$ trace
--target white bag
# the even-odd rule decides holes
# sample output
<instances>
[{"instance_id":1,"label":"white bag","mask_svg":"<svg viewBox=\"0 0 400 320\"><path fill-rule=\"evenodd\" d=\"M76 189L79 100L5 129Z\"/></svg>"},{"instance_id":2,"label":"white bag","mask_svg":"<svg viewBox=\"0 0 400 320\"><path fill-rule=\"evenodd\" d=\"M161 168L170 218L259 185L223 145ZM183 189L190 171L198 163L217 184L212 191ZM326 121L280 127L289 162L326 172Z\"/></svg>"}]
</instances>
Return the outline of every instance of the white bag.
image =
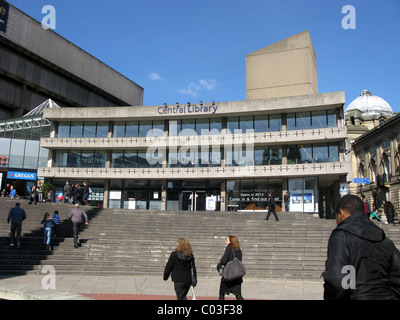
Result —
<instances>
[{"instance_id":1,"label":"white bag","mask_svg":"<svg viewBox=\"0 0 400 320\"><path fill-rule=\"evenodd\" d=\"M194 289L193 285L192 288L192 300L197 300Z\"/></svg>"}]
</instances>

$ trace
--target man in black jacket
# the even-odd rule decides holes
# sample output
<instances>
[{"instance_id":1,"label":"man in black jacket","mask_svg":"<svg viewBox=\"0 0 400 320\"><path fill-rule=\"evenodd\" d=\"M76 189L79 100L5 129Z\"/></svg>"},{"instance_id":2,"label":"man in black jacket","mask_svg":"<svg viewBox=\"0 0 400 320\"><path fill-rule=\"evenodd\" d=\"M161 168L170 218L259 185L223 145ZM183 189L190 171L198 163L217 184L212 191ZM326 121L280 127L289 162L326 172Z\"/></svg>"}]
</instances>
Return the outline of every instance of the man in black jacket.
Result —
<instances>
[{"instance_id":1,"label":"man in black jacket","mask_svg":"<svg viewBox=\"0 0 400 320\"><path fill-rule=\"evenodd\" d=\"M324 299L400 299L400 253L391 240L385 236L384 231L373 223L364 213L363 201L355 195L346 195L338 201L335 212L337 225L330 237L328 245L328 254L323 275L324 281Z\"/></svg>"},{"instance_id":2,"label":"man in black jacket","mask_svg":"<svg viewBox=\"0 0 400 320\"><path fill-rule=\"evenodd\" d=\"M275 200L273 197L271 192L268 192L267 205L268 214L264 220L268 221L268 220L272 212L274 216L277 222L278 221L279 221L276 211L276 207Z\"/></svg>"}]
</instances>

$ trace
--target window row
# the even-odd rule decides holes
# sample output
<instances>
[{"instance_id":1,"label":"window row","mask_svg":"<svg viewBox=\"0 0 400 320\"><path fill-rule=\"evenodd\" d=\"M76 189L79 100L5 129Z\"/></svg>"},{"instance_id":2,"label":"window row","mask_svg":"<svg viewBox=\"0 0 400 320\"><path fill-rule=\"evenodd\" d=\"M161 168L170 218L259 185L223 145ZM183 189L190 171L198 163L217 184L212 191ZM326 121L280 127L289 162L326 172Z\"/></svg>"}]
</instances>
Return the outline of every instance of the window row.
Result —
<instances>
[{"instance_id":1,"label":"window row","mask_svg":"<svg viewBox=\"0 0 400 320\"><path fill-rule=\"evenodd\" d=\"M226 155L225 160L226 166L245 166L278 165L282 164L283 154L282 147L268 146L263 147L255 147L244 148L240 147L226 148L225 151ZM183 167L220 167L222 157L220 148L212 148L206 151L202 148L194 147L185 148L183 147L178 150L169 150L168 155L168 167L172 168ZM339 161L339 147L337 143L331 144L295 145L286 147L287 161L288 164L334 162ZM162 149L149 149L146 151L139 150L125 151L114 151L111 155L111 168L161 168L165 157ZM55 167L105 168L107 160L107 151L57 151L55 158Z\"/></svg>"},{"instance_id":2,"label":"window row","mask_svg":"<svg viewBox=\"0 0 400 320\"><path fill-rule=\"evenodd\" d=\"M264 115L254 116L232 117L227 118L226 128L228 133L234 133L239 130L244 133L250 129L257 133L262 132L282 131L282 117L280 113L274 115ZM204 119L195 119L169 120L169 136L209 135L212 134L220 134L223 127L221 118L208 118ZM320 111L291 113L287 113L287 130L293 130L337 127L337 118L335 110ZM164 135L165 128L163 120L156 120L152 121L118 121L114 123L113 130L113 137L137 137L160 136ZM88 122L76 121L74 122L67 122L59 124L57 137L62 138L104 138L108 136L108 122Z\"/></svg>"}]
</instances>

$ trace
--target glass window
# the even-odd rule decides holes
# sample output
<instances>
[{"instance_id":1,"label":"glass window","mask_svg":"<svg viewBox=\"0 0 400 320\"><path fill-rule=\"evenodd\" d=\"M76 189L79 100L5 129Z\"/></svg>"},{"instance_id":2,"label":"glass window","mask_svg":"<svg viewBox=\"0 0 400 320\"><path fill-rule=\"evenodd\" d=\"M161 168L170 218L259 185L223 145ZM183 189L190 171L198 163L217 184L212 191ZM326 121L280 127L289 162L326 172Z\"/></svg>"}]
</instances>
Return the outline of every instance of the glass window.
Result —
<instances>
[{"instance_id":1,"label":"glass window","mask_svg":"<svg viewBox=\"0 0 400 320\"><path fill-rule=\"evenodd\" d=\"M50 125L42 125L42 129L41 127L42 130L41 137L50 137ZM25 129L24 131L26 131Z\"/></svg>"},{"instance_id":2,"label":"glass window","mask_svg":"<svg viewBox=\"0 0 400 320\"><path fill-rule=\"evenodd\" d=\"M139 125L137 121L133 121L131 122L126 122L125 137L138 137L138 129Z\"/></svg>"},{"instance_id":3,"label":"glass window","mask_svg":"<svg viewBox=\"0 0 400 320\"><path fill-rule=\"evenodd\" d=\"M310 129L311 127L311 123L310 112L301 112L296 114L296 129L299 130L303 130Z\"/></svg>"},{"instance_id":4,"label":"glass window","mask_svg":"<svg viewBox=\"0 0 400 320\"><path fill-rule=\"evenodd\" d=\"M211 149L209 153L210 158L210 162L209 166L212 167L217 167L221 166L221 151L219 150L217 151L216 149L215 151Z\"/></svg>"},{"instance_id":5,"label":"glass window","mask_svg":"<svg viewBox=\"0 0 400 320\"><path fill-rule=\"evenodd\" d=\"M37 169L38 161L39 149L40 141L36 141L28 140L26 142L26 148L24 157L24 161L23 168L26 169Z\"/></svg>"},{"instance_id":6,"label":"glass window","mask_svg":"<svg viewBox=\"0 0 400 320\"><path fill-rule=\"evenodd\" d=\"M105 168L106 164L106 160L107 154L106 152L98 151L96 151L95 154L94 164L93 167L98 168Z\"/></svg>"},{"instance_id":7,"label":"glass window","mask_svg":"<svg viewBox=\"0 0 400 320\"><path fill-rule=\"evenodd\" d=\"M178 152L175 152L169 151L168 156L168 167L172 168L179 167L179 161Z\"/></svg>"},{"instance_id":8,"label":"glass window","mask_svg":"<svg viewBox=\"0 0 400 320\"><path fill-rule=\"evenodd\" d=\"M117 138L118 137L125 137L125 122L115 122L114 124L113 133L113 137Z\"/></svg>"},{"instance_id":9,"label":"glass window","mask_svg":"<svg viewBox=\"0 0 400 320\"><path fill-rule=\"evenodd\" d=\"M26 119L25 121L24 119L23 126L22 135L22 139L30 140L31 138L31 131L32 119Z\"/></svg>"},{"instance_id":10,"label":"glass window","mask_svg":"<svg viewBox=\"0 0 400 320\"><path fill-rule=\"evenodd\" d=\"M99 138L107 138L108 136L108 130L109 126L107 122L98 122L97 124L96 137Z\"/></svg>"},{"instance_id":11,"label":"glass window","mask_svg":"<svg viewBox=\"0 0 400 320\"><path fill-rule=\"evenodd\" d=\"M290 164L296 164L298 160L300 157L298 148L295 144L294 146L288 146L287 149L287 163Z\"/></svg>"},{"instance_id":12,"label":"glass window","mask_svg":"<svg viewBox=\"0 0 400 320\"><path fill-rule=\"evenodd\" d=\"M70 151L68 154L67 163L67 167L80 167L80 158L81 160L80 152Z\"/></svg>"},{"instance_id":13,"label":"glass window","mask_svg":"<svg viewBox=\"0 0 400 320\"><path fill-rule=\"evenodd\" d=\"M146 152L143 152L139 151L138 154L138 168L149 168L150 166L146 158Z\"/></svg>"},{"instance_id":14,"label":"glass window","mask_svg":"<svg viewBox=\"0 0 400 320\"><path fill-rule=\"evenodd\" d=\"M209 134L209 119L199 119L197 120L196 121L196 131L197 135L202 135L202 131L204 136Z\"/></svg>"},{"instance_id":15,"label":"glass window","mask_svg":"<svg viewBox=\"0 0 400 320\"><path fill-rule=\"evenodd\" d=\"M337 127L337 121L336 110L328 110L327 113L328 128L335 127Z\"/></svg>"},{"instance_id":16,"label":"glass window","mask_svg":"<svg viewBox=\"0 0 400 320\"><path fill-rule=\"evenodd\" d=\"M6 127L5 138L13 138L13 134L14 132L13 128L14 126L13 121L7 121L6 123Z\"/></svg>"},{"instance_id":17,"label":"glass window","mask_svg":"<svg viewBox=\"0 0 400 320\"><path fill-rule=\"evenodd\" d=\"M315 111L313 112L312 113L312 128L316 129L319 128L326 128L327 126L327 120L326 111Z\"/></svg>"},{"instance_id":18,"label":"glass window","mask_svg":"<svg viewBox=\"0 0 400 320\"><path fill-rule=\"evenodd\" d=\"M300 156L298 164L299 163L312 163L312 147L309 145L301 145L299 148L299 152Z\"/></svg>"},{"instance_id":19,"label":"glass window","mask_svg":"<svg viewBox=\"0 0 400 320\"><path fill-rule=\"evenodd\" d=\"M165 132L164 125L164 121L153 121L152 133L151 136L156 137L160 137L164 136L164 130Z\"/></svg>"},{"instance_id":20,"label":"glass window","mask_svg":"<svg viewBox=\"0 0 400 320\"><path fill-rule=\"evenodd\" d=\"M181 129L181 121L179 120L173 120L169 121L169 136L176 136L180 135Z\"/></svg>"},{"instance_id":21,"label":"glass window","mask_svg":"<svg viewBox=\"0 0 400 320\"><path fill-rule=\"evenodd\" d=\"M124 168L124 156L123 152L114 152L112 153L111 162L111 167L114 168Z\"/></svg>"},{"instance_id":22,"label":"glass window","mask_svg":"<svg viewBox=\"0 0 400 320\"><path fill-rule=\"evenodd\" d=\"M11 142L11 139L5 138L0 138L0 154L1 156L5 156L7 159L9 156Z\"/></svg>"},{"instance_id":23,"label":"glass window","mask_svg":"<svg viewBox=\"0 0 400 320\"><path fill-rule=\"evenodd\" d=\"M313 161L314 163L329 162L329 154L328 145L314 145L313 148Z\"/></svg>"},{"instance_id":24,"label":"glass window","mask_svg":"<svg viewBox=\"0 0 400 320\"><path fill-rule=\"evenodd\" d=\"M41 128L36 121L36 125L34 121L35 126L32 127L31 134L31 139L34 140L40 140L41 136L40 137L41 132Z\"/></svg>"},{"instance_id":25,"label":"glass window","mask_svg":"<svg viewBox=\"0 0 400 320\"><path fill-rule=\"evenodd\" d=\"M199 158L197 162L199 167L208 167L211 162L211 159L210 150L205 150L207 151L201 150L202 151L198 152L198 156Z\"/></svg>"},{"instance_id":26,"label":"glass window","mask_svg":"<svg viewBox=\"0 0 400 320\"><path fill-rule=\"evenodd\" d=\"M73 138L77 138L82 137L83 127L83 122L72 122L71 125L70 137Z\"/></svg>"},{"instance_id":27,"label":"glass window","mask_svg":"<svg viewBox=\"0 0 400 320\"><path fill-rule=\"evenodd\" d=\"M254 130L253 117L251 116L247 116L249 117L240 117L240 128L243 134L249 131L249 132Z\"/></svg>"},{"instance_id":28,"label":"glass window","mask_svg":"<svg viewBox=\"0 0 400 320\"><path fill-rule=\"evenodd\" d=\"M19 120L21 121L15 121L14 124L14 138L17 139L21 139L23 136L23 121Z\"/></svg>"},{"instance_id":29,"label":"glass window","mask_svg":"<svg viewBox=\"0 0 400 320\"><path fill-rule=\"evenodd\" d=\"M236 130L240 129L239 128L239 118L237 117L232 117L227 119L227 134L234 134Z\"/></svg>"},{"instance_id":30,"label":"glass window","mask_svg":"<svg viewBox=\"0 0 400 320\"><path fill-rule=\"evenodd\" d=\"M132 151L130 152L125 152L124 155L124 167L127 168L136 168L137 166L137 161L138 163L137 156L137 151Z\"/></svg>"},{"instance_id":31,"label":"glass window","mask_svg":"<svg viewBox=\"0 0 400 320\"><path fill-rule=\"evenodd\" d=\"M47 167L47 163L49 154L49 150L45 148L40 148L39 152L39 156L38 167Z\"/></svg>"},{"instance_id":32,"label":"glass window","mask_svg":"<svg viewBox=\"0 0 400 320\"><path fill-rule=\"evenodd\" d=\"M57 133L58 138L69 138L70 136L70 127L71 127L69 122L65 123L59 123L58 130L58 135Z\"/></svg>"},{"instance_id":33,"label":"glass window","mask_svg":"<svg viewBox=\"0 0 400 320\"><path fill-rule=\"evenodd\" d=\"M195 127L195 120L193 119L188 119L186 120L182 120L182 130L180 134L180 135L185 136L191 136L196 134Z\"/></svg>"},{"instance_id":34,"label":"glass window","mask_svg":"<svg viewBox=\"0 0 400 320\"><path fill-rule=\"evenodd\" d=\"M94 166L95 159L94 156L94 151L85 151L87 152L82 152L80 159L78 163L80 162L80 166L79 167L85 168L89 168Z\"/></svg>"},{"instance_id":35,"label":"glass window","mask_svg":"<svg viewBox=\"0 0 400 320\"><path fill-rule=\"evenodd\" d=\"M17 139L11 141L11 146L9 162L9 167L16 168L22 168L23 164L25 149L25 140L21 140Z\"/></svg>"},{"instance_id":36,"label":"glass window","mask_svg":"<svg viewBox=\"0 0 400 320\"><path fill-rule=\"evenodd\" d=\"M139 137L147 137L148 134L152 128L152 122L150 121L140 121L139 124Z\"/></svg>"},{"instance_id":37,"label":"glass window","mask_svg":"<svg viewBox=\"0 0 400 320\"><path fill-rule=\"evenodd\" d=\"M269 154L270 155L269 162L270 165L278 165L282 164L282 148L280 147L270 147Z\"/></svg>"},{"instance_id":38,"label":"glass window","mask_svg":"<svg viewBox=\"0 0 400 320\"><path fill-rule=\"evenodd\" d=\"M60 151L56 151L55 162L55 167L67 167L68 163L67 161L68 157L68 152Z\"/></svg>"},{"instance_id":39,"label":"glass window","mask_svg":"<svg viewBox=\"0 0 400 320\"><path fill-rule=\"evenodd\" d=\"M268 130L268 116L256 116L254 120L254 132L258 133L259 132L267 132Z\"/></svg>"},{"instance_id":40,"label":"glass window","mask_svg":"<svg viewBox=\"0 0 400 320\"><path fill-rule=\"evenodd\" d=\"M330 144L329 147L329 161L332 162L338 162L339 160L339 145L337 144Z\"/></svg>"},{"instance_id":41,"label":"glass window","mask_svg":"<svg viewBox=\"0 0 400 320\"><path fill-rule=\"evenodd\" d=\"M275 115L270 115L269 118L269 131L273 131L271 132L277 131L281 131L282 126L281 115L279 114Z\"/></svg>"},{"instance_id":42,"label":"glass window","mask_svg":"<svg viewBox=\"0 0 400 320\"><path fill-rule=\"evenodd\" d=\"M96 136L96 122L86 122L84 123L83 136L85 138L95 138Z\"/></svg>"},{"instance_id":43,"label":"glass window","mask_svg":"<svg viewBox=\"0 0 400 320\"><path fill-rule=\"evenodd\" d=\"M295 130L296 128L296 117L295 113L288 113L287 116L287 130Z\"/></svg>"},{"instance_id":44,"label":"glass window","mask_svg":"<svg viewBox=\"0 0 400 320\"><path fill-rule=\"evenodd\" d=\"M255 156L254 157L254 165L258 166L259 165L268 165L269 163L269 152L268 147L256 147L254 151Z\"/></svg>"},{"instance_id":45,"label":"glass window","mask_svg":"<svg viewBox=\"0 0 400 320\"><path fill-rule=\"evenodd\" d=\"M222 129L222 120L220 119L216 119L212 118L211 120L210 118L210 134L217 134L217 135L221 133Z\"/></svg>"}]
</instances>

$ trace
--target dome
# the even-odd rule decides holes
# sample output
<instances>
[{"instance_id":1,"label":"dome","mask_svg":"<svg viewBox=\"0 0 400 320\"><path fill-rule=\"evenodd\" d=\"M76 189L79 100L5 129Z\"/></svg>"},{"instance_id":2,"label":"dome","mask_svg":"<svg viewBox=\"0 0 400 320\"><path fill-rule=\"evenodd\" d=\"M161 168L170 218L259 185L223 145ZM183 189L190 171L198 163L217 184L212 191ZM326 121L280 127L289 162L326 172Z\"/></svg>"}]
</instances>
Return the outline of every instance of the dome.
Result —
<instances>
[{"instance_id":1,"label":"dome","mask_svg":"<svg viewBox=\"0 0 400 320\"><path fill-rule=\"evenodd\" d=\"M374 95L368 90L363 90L359 97L358 97L353 101L349 104L345 111L345 115L347 116L349 112L355 110L359 111L364 119L369 118L375 118L382 115L387 116L393 116L393 111L389 104L383 99L379 97Z\"/></svg>"}]
</instances>

